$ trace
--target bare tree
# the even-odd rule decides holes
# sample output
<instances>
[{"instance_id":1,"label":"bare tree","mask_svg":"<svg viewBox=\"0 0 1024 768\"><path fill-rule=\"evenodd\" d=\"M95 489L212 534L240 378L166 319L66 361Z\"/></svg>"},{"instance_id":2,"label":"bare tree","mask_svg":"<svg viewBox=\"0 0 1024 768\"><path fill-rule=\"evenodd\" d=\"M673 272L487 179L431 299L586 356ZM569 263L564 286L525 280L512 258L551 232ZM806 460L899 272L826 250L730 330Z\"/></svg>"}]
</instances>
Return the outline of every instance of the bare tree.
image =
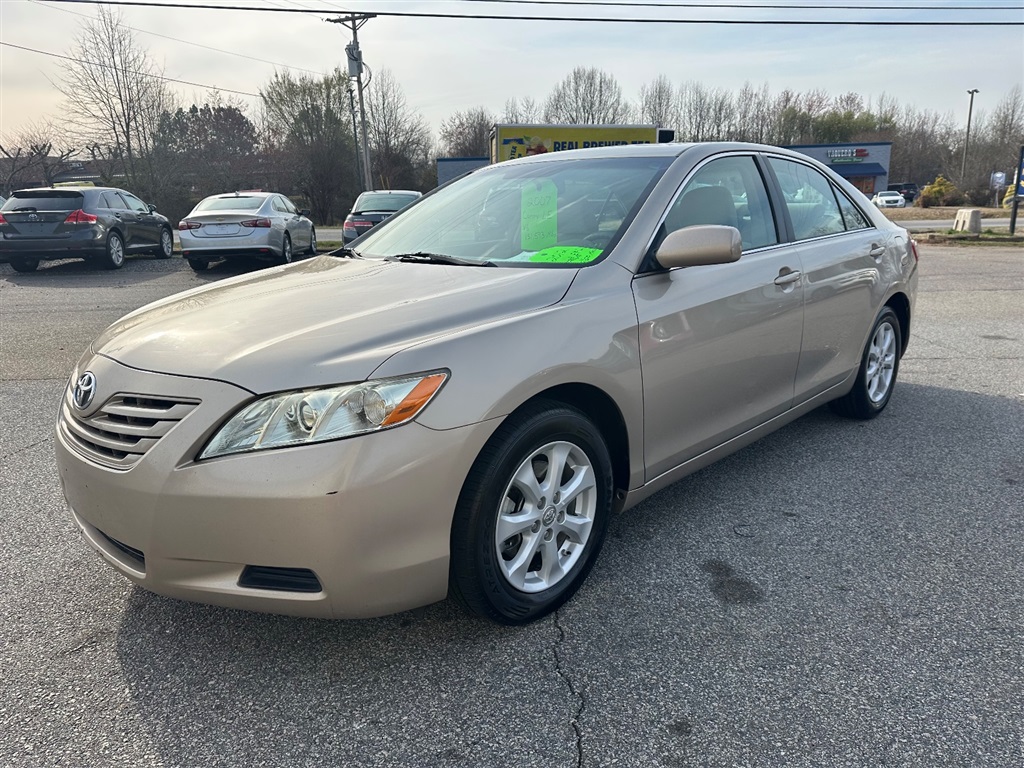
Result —
<instances>
[{"instance_id":1,"label":"bare tree","mask_svg":"<svg viewBox=\"0 0 1024 768\"><path fill-rule=\"evenodd\" d=\"M532 97L524 97L521 101L515 97L506 100L503 114L500 122L516 124L526 124L539 123L542 119L541 109Z\"/></svg>"},{"instance_id":2,"label":"bare tree","mask_svg":"<svg viewBox=\"0 0 1024 768\"><path fill-rule=\"evenodd\" d=\"M430 159L432 147L431 133L423 117L408 106L404 92L389 70L383 69L375 74L366 96L374 183L382 188L415 188L423 184L424 167L431 164Z\"/></svg>"},{"instance_id":3,"label":"bare tree","mask_svg":"<svg viewBox=\"0 0 1024 768\"><path fill-rule=\"evenodd\" d=\"M441 150L447 157L475 157L489 155L489 132L497 120L485 107L476 107L460 112L456 112L443 121L440 130Z\"/></svg>"},{"instance_id":4,"label":"bare tree","mask_svg":"<svg viewBox=\"0 0 1024 768\"><path fill-rule=\"evenodd\" d=\"M143 194L152 194L158 185L156 169L152 165L152 140L161 114L172 107L172 95L160 77L160 71L142 47L136 42L131 29L123 24L120 12L111 10L108 6L98 6L98 19L84 25L68 54L71 59L56 86L65 99L65 113L76 126L77 139L95 158L105 160L109 167L107 177L123 177L127 185Z\"/></svg>"},{"instance_id":5,"label":"bare tree","mask_svg":"<svg viewBox=\"0 0 1024 768\"><path fill-rule=\"evenodd\" d=\"M664 75L659 75L655 80L640 87L639 104L640 122L679 130L681 126L681 118L679 106L675 90L669 78Z\"/></svg>"},{"instance_id":6,"label":"bare tree","mask_svg":"<svg viewBox=\"0 0 1024 768\"><path fill-rule=\"evenodd\" d=\"M5 159L0 165L3 169L0 175L2 191L7 192L18 186L39 183L51 185L59 173L67 169L71 160L77 153L77 149L69 144L61 128L50 121L28 125L13 139L0 144L0 153Z\"/></svg>"},{"instance_id":7,"label":"bare tree","mask_svg":"<svg viewBox=\"0 0 1024 768\"><path fill-rule=\"evenodd\" d=\"M629 123L631 116L631 107L622 94L622 90L614 76L594 68L577 67L560 83L555 86L545 103L544 116L546 122L573 124L614 124Z\"/></svg>"},{"instance_id":8,"label":"bare tree","mask_svg":"<svg viewBox=\"0 0 1024 768\"><path fill-rule=\"evenodd\" d=\"M349 79L346 73L336 68L332 73L319 78L304 75L295 77L288 72L277 73L261 91L263 110L264 155L270 158L278 171L269 181L275 188L284 189L291 185L296 186L308 200L316 220L322 224L330 223L340 211L339 201L350 202L358 185L350 112Z\"/></svg>"}]
</instances>

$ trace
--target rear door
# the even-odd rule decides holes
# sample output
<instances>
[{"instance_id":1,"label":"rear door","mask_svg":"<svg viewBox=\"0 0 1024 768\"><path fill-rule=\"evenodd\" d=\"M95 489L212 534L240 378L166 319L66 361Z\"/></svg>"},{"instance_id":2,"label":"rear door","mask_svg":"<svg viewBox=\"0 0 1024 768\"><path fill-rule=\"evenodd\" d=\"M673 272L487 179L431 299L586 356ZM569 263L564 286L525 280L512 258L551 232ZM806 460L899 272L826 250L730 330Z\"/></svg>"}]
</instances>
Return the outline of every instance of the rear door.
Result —
<instances>
[{"instance_id":1,"label":"rear door","mask_svg":"<svg viewBox=\"0 0 1024 768\"><path fill-rule=\"evenodd\" d=\"M111 226L117 228L120 232L126 249L132 248L135 241L135 234L136 214L128 206L126 202L116 190L104 190L100 197L101 203L113 219Z\"/></svg>"},{"instance_id":2,"label":"rear door","mask_svg":"<svg viewBox=\"0 0 1024 768\"><path fill-rule=\"evenodd\" d=\"M128 192L119 190L118 193L125 203L132 216L131 227L131 244L134 249L144 249L151 248L159 243L162 224L143 201Z\"/></svg>"},{"instance_id":3,"label":"rear door","mask_svg":"<svg viewBox=\"0 0 1024 768\"><path fill-rule=\"evenodd\" d=\"M864 341L889 283L880 273L889 245L889 235L875 228L850 197L816 168L792 158L770 157L768 163L778 181L784 211L796 251L803 266L804 304L803 342L796 382L796 397L801 400L811 397L842 381L859 363Z\"/></svg>"}]
</instances>

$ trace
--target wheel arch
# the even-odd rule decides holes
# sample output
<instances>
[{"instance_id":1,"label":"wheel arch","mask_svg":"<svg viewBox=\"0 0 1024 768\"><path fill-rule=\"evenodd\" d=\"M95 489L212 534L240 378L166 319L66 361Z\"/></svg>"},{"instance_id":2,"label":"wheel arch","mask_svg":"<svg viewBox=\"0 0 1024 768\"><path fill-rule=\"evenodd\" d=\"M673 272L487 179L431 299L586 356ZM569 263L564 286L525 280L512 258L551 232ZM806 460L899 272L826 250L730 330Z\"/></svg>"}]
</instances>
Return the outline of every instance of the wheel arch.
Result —
<instances>
[{"instance_id":1,"label":"wheel arch","mask_svg":"<svg viewBox=\"0 0 1024 768\"><path fill-rule=\"evenodd\" d=\"M538 392L519 406L516 411L539 400L554 401L576 408L584 413L597 427L606 441L612 464L614 494L613 508L619 509L629 486L630 472L629 435L625 420L617 403L605 391L591 384L579 383L563 383Z\"/></svg>"},{"instance_id":2,"label":"wheel arch","mask_svg":"<svg viewBox=\"0 0 1024 768\"><path fill-rule=\"evenodd\" d=\"M900 351L901 357L906 350L909 342L911 313L909 298L903 293L896 293L887 300L886 306L890 307L896 314L900 324L901 338L901 349Z\"/></svg>"}]
</instances>

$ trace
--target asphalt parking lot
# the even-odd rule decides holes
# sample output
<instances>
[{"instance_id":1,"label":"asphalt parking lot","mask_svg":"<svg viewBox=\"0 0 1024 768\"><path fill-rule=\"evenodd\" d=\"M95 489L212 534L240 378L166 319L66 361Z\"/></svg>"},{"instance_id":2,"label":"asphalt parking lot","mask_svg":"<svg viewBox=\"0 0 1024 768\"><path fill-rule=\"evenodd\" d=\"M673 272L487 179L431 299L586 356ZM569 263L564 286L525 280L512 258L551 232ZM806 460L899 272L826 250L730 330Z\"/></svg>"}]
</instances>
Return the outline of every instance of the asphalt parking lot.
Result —
<instances>
[{"instance_id":1,"label":"asphalt parking lot","mask_svg":"<svg viewBox=\"0 0 1024 768\"><path fill-rule=\"evenodd\" d=\"M66 378L88 341L118 316L149 301L245 270L223 264L197 276L180 260L136 258L114 273L76 262L47 263L28 276L0 264L0 526L0 765L7 766L932 766L1022 766L1024 755L1024 248L921 248L921 281L911 343L890 408L873 423L852 423L821 409L616 517L596 567L577 596L554 616L518 630L483 624L447 602L375 621L333 622L260 615L177 602L135 589L86 548L66 516L52 460L51 427Z\"/></svg>"}]
</instances>

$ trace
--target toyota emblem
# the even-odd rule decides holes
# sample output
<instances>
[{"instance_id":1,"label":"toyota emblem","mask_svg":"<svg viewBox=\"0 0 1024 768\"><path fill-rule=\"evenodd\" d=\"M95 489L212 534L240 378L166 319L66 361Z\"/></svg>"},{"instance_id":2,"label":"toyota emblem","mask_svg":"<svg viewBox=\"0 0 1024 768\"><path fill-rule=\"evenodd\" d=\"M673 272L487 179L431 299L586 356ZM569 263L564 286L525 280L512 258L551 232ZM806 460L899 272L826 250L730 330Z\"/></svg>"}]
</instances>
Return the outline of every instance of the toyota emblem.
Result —
<instances>
[{"instance_id":1,"label":"toyota emblem","mask_svg":"<svg viewBox=\"0 0 1024 768\"><path fill-rule=\"evenodd\" d=\"M39 220L39 216L33 213L28 215L28 221L34 222Z\"/></svg>"},{"instance_id":2,"label":"toyota emblem","mask_svg":"<svg viewBox=\"0 0 1024 768\"><path fill-rule=\"evenodd\" d=\"M96 390L96 376L91 372L87 371L79 377L74 386L73 393L73 400L75 407L79 410L84 410L89 407L94 397Z\"/></svg>"}]
</instances>

